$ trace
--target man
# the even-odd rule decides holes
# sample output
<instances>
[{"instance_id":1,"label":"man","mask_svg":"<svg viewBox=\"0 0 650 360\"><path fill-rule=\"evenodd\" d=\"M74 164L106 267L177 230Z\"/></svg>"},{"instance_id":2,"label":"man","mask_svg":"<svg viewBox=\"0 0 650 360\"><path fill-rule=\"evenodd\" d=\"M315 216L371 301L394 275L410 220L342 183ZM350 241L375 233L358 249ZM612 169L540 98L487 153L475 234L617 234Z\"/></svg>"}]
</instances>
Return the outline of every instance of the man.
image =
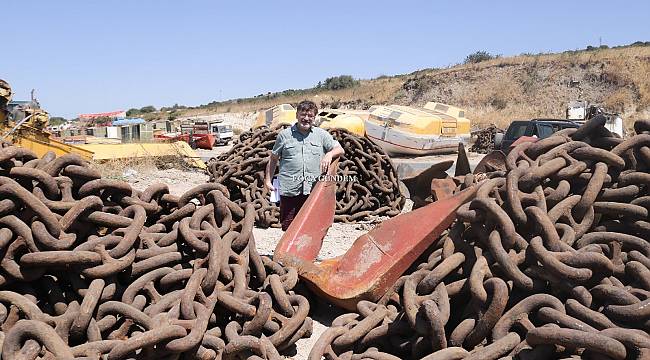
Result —
<instances>
[{"instance_id":1,"label":"man","mask_svg":"<svg viewBox=\"0 0 650 360\"><path fill-rule=\"evenodd\" d=\"M325 130L312 125L318 111L316 104L311 101L303 101L298 105L296 115L297 122L292 126L281 131L278 135L266 168L265 177L265 186L270 190L276 190L272 184L272 180L278 161L280 162L279 174L280 212L280 218L283 232L287 229L306 200L319 176L327 172L332 160L342 155L344 151L339 143Z\"/></svg>"}]
</instances>

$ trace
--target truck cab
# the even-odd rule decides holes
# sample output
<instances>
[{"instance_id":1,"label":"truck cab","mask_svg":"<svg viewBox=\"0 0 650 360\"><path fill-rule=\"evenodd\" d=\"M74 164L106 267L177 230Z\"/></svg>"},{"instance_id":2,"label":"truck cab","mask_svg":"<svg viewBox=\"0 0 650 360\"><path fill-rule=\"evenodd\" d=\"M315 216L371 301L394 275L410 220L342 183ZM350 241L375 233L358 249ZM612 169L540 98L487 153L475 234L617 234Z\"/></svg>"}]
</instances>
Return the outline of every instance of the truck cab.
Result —
<instances>
[{"instance_id":1,"label":"truck cab","mask_svg":"<svg viewBox=\"0 0 650 360\"><path fill-rule=\"evenodd\" d=\"M212 126L211 131L215 136L215 144L220 145L227 145L232 139L234 135L232 125L225 124L219 123L214 123L210 125Z\"/></svg>"}]
</instances>

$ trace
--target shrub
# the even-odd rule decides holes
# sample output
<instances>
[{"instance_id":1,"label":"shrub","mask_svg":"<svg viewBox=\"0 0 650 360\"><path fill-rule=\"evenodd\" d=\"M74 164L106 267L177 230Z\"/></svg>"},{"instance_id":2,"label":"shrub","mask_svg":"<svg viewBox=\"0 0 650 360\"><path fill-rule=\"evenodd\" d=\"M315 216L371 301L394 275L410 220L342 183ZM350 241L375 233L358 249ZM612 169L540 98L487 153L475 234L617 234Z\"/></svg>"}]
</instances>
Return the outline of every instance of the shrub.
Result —
<instances>
[{"instance_id":1,"label":"shrub","mask_svg":"<svg viewBox=\"0 0 650 360\"><path fill-rule=\"evenodd\" d=\"M359 81L354 79L351 75L342 75L328 78L322 83L321 88L324 88L328 90L336 90L348 88L358 85Z\"/></svg>"},{"instance_id":2,"label":"shrub","mask_svg":"<svg viewBox=\"0 0 650 360\"><path fill-rule=\"evenodd\" d=\"M49 124L54 126L56 125L60 125L66 122L67 121L65 118L61 117L51 117L49 120Z\"/></svg>"},{"instance_id":3,"label":"shrub","mask_svg":"<svg viewBox=\"0 0 650 360\"><path fill-rule=\"evenodd\" d=\"M619 89L610 94L604 101L604 104L607 109L620 113L623 113L629 107L635 103L634 95L629 89L623 88L619 88Z\"/></svg>"},{"instance_id":4,"label":"shrub","mask_svg":"<svg viewBox=\"0 0 650 360\"><path fill-rule=\"evenodd\" d=\"M478 51L476 52L471 54L466 57L464 61L464 64L473 64L489 60L494 59L498 57L497 55L493 55L488 52L484 51Z\"/></svg>"}]
</instances>

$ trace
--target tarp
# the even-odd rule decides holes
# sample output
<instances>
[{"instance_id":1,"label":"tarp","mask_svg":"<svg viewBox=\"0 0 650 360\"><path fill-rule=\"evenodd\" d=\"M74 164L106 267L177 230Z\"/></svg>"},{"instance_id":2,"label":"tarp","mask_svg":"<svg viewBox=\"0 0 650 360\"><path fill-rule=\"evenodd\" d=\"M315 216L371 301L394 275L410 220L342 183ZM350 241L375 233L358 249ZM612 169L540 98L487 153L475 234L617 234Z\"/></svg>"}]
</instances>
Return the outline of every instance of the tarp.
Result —
<instances>
[{"instance_id":1,"label":"tarp","mask_svg":"<svg viewBox=\"0 0 650 360\"><path fill-rule=\"evenodd\" d=\"M145 123L145 120L141 118L122 118L114 121L112 123L113 126L132 125L137 124L141 124Z\"/></svg>"}]
</instances>

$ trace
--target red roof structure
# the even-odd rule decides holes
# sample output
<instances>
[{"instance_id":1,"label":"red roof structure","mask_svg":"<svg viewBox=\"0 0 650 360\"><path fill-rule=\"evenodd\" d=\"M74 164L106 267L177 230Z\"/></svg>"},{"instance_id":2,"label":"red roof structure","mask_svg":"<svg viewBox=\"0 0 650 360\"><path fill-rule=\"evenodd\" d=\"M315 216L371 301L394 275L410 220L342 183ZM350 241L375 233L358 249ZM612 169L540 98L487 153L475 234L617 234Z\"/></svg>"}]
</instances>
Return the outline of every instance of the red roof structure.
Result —
<instances>
[{"instance_id":1,"label":"red roof structure","mask_svg":"<svg viewBox=\"0 0 650 360\"><path fill-rule=\"evenodd\" d=\"M93 119L102 117L119 118L125 118L127 113L123 110L119 110L117 111L107 112L103 113L81 114L79 115L79 119Z\"/></svg>"}]
</instances>

